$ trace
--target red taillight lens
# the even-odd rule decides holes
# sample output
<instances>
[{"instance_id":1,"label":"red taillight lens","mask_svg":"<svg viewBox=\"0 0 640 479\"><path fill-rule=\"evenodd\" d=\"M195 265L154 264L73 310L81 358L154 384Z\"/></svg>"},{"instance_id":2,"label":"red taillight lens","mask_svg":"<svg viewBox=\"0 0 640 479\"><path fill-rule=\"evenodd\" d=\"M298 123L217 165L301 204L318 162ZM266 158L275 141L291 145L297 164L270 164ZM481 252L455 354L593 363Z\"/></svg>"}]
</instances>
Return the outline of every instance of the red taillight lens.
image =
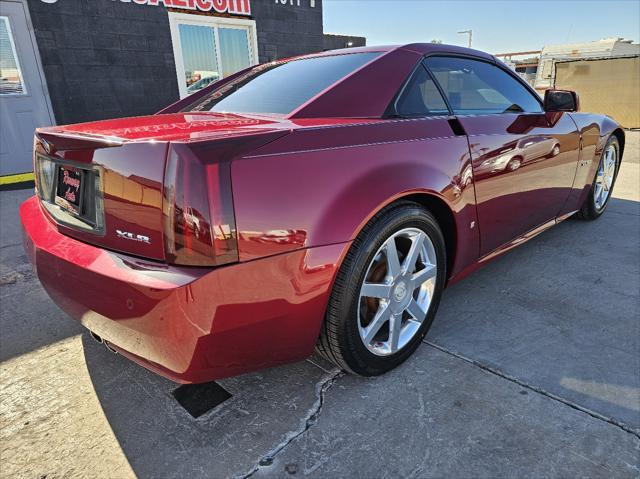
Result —
<instances>
[{"instance_id":1,"label":"red taillight lens","mask_svg":"<svg viewBox=\"0 0 640 479\"><path fill-rule=\"evenodd\" d=\"M164 221L165 256L168 261L175 264L198 266L215 266L237 261L238 257L235 221L233 211L230 175L230 165L228 161L214 161L205 164L187 145L173 145L169 153L165 170L163 211Z\"/></svg>"}]
</instances>

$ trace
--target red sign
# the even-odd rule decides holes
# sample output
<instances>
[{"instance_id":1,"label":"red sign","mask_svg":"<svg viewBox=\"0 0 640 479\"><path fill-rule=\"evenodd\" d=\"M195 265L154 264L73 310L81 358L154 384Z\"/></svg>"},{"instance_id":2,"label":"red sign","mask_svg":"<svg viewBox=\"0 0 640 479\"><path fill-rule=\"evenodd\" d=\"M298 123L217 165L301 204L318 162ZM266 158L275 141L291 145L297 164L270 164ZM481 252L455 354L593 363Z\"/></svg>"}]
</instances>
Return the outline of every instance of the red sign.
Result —
<instances>
[{"instance_id":1,"label":"red sign","mask_svg":"<svg viewBox=\"0 0 640 479\"><path fill-rule=\"evenodd\" d=\"M225 13L237 15L251 15L250 0L129 0L137 4L155 6L162 5L169 8L192 10L207 12ZM127 3L128 0L119 0Z\"/></svg>"}]
</instances>

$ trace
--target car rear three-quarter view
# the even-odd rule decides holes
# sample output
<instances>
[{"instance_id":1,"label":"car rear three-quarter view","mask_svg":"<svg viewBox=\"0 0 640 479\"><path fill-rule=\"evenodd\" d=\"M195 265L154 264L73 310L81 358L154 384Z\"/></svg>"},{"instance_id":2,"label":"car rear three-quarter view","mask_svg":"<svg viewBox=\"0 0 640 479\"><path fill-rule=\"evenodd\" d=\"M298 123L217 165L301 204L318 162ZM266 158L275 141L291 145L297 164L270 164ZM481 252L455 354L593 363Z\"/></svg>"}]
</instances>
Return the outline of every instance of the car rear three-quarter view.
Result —
<instances>
[{"instance_id":1,"label":"car rear three-quarter view","mask_svg":"<svg viewBox=\"0 0 640 479\"><path fill-rule=\"evenodd\" d=\"M548 91L544 101L516 75L488 53L436 44L360 48L310 55L252 67L218 81L153 115L39 129L33 139L37 194L21 206L25 248L46 291L63 310L87 327L96 339L150 369L178 382L202 382L302 359L316 350L341 368L360 375L379 375L401 364L418 347L434 319L444 287L572 214L591 220L605 212L624 150L624 133L610 117L578 113L578 97L570 91Z\"/></svg>"}]
</instances>

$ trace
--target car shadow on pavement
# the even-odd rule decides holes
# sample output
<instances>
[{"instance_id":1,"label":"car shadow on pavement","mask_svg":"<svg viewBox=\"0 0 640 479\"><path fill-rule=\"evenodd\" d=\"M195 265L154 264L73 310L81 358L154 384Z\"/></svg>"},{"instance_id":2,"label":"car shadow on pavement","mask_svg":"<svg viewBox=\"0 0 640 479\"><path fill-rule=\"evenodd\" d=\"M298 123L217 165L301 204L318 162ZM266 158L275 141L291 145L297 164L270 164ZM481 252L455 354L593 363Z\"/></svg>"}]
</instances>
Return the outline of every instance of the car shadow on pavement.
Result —
<instances>
[{"instance_id":1,"label":"car shadow on pavement","mask_svg":"<svg viewBox=\"0 0 640 479\"><path fill-rule=\"evenodd\" d=\"M566 221L513 251L446 291L436 320L427 340L452 356L483 365L520 387L561 399L561 406L573 405L634 429L640 427L639 321L640 259L637 254L640 228L640 203L615 198L604 216L596 222ZM337 373L329 364L306 361L219 381L232 397L196 420L170 394L178 386L110 352L84 334L83 339L86 364L97 395L111 427L134 471L141 477L205 475L220 477L242 474L295 431L302 432L318 409L320 391ZM362 388L368 380L348 379L348 387ZM458 384L463 390L474 385Z\"/></svg>"},{"instance_id":2,"label":"car shadow on pavement","mask_svg":"<svg viewBox=\"0 0 640 479\"><path fill-rule=\"evenodd\" d=\"M307 421L317 411L321 386L334 378L339 371L319 358L245 375L218 381L232 396L213 409L195 419L177 402L172 393L180 386L140 367L120 355L112 353L85 334L82 338L87 368L103 410L132 468L138 477L227 477L244 474L269 451L294 431L305 430Z\"/></svg>"}]
</instances>

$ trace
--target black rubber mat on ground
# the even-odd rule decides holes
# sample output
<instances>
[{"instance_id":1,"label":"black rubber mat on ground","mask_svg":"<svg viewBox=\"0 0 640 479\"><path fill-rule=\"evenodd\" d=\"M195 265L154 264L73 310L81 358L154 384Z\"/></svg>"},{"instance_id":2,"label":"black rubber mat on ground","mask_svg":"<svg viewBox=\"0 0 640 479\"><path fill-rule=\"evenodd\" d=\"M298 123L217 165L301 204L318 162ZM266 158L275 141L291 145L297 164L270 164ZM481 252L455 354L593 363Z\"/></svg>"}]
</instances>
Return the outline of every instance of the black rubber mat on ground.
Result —
<instances>
[{"instance_id":1,"label":"black rubber mat on ground","mask_svg":"<svg viewBox=\"0 0 640 479\"><path fill-rule=\"evenodd\" d=\"M232 395L216 382L207 382L209 383L183 385L173 391L172 394L181 406L195 418L199 417L230 398Z\"/></svg>"}]
</instances>

